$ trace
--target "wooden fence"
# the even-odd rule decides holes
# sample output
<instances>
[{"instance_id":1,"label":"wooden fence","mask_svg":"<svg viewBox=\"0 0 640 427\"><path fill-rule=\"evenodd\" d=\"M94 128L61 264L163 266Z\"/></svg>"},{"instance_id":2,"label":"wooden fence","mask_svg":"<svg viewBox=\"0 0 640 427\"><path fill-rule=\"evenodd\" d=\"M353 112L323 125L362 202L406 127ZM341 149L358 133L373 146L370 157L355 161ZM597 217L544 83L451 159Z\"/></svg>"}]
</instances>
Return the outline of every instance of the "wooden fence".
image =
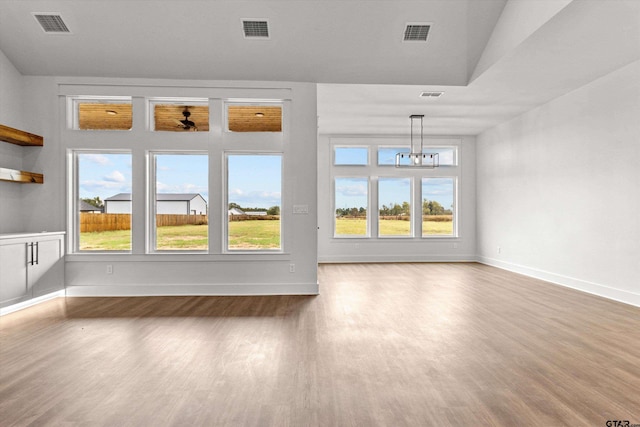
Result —
<instances>
[{"instance_id":1,"label":"wooden fence","mask_svg":"<svg viewBox=\"0 0 640 427\"><path fill-rule=\"evenodd\" d=\"M131 214L109 214L83 213L80 213L80 232L95 232L121 230L127 230L131 229ZM190 224L197 225L204 225L208 223L208 219L207 215L184 215L158 214L156 217L156 224L158 227L184 225Z\"/></svg>"}]
</instances>

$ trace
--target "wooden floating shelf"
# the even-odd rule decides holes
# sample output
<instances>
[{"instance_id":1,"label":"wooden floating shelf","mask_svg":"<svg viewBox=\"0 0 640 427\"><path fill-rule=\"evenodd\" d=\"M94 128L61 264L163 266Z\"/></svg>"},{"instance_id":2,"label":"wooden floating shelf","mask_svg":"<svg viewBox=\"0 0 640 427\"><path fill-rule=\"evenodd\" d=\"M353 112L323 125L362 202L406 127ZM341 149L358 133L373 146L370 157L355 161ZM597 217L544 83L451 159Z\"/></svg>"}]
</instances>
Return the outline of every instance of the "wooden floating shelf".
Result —
<instances>
[{"instance_id":1,"label":"wooden floating shelf","mask_svg":"<svg viewBox=\"0 0 640 427\"><path fill-rule=\"evenodd\" d=\"M0 180L5 181L21 183L32 183L43 184L44 178L42 174L30 172L11 169L4 168L0 168Z\"/></svg>"},{"instance_id":2,"label":"wooden floating shelf","mask_svg":"<svg viewBox=\"0 0 640 427\"><path fill-rule=\"evenodd\" d=\"M44 138L41 136L33 134L23 131L6 126L0 124L0 141L4 141L10 143L23 146L43 146Z\"/></svg>"}]
</instances>

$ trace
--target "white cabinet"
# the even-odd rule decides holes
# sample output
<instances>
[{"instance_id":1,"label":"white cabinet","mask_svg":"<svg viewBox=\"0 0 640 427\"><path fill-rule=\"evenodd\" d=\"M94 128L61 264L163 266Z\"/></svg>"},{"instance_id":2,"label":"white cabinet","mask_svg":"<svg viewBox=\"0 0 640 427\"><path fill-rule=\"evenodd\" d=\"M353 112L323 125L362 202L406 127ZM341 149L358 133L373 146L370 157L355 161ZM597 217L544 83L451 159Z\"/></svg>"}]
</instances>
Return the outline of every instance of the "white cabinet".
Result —
<instances>
[{"instance_id":1,"label":"white cabinet","mask_svg":"<svg viewBox=\"0 0 640 427\"><path fill-rule=\"evenodd\" d=\"M49 233L17 234L0 235L0 308L21 302L56 291L64 289L64 232Z\"/></svg>"}]
</instances>

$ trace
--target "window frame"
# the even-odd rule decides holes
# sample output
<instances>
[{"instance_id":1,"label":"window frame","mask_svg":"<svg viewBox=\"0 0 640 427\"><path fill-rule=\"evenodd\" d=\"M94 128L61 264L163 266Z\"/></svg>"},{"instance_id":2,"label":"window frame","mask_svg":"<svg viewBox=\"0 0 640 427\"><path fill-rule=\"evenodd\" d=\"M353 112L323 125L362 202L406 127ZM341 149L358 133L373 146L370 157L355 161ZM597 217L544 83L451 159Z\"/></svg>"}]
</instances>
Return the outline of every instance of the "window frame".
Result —
<instances>
[{"instance_id":1,"label":"window frame","mask_svg":"<svg viewBox=\"0 0 640 427\"><path fill-rule=\"evenodd\" d=\"M371 226L372 222L370 217L371 213L371 191L372 185L371 178L367 176L352 176L338 175L340 176L333 176L331 190L333 195L332 199L332 203L333 221L332 219L333 235L333 239L371 239ZM336 205L336 179L364 179L367 183L367 204L366 231L365 235L339 235L336 233L337 227L337 222L336 211L338 207Z\"/></svg>"},{"instance_id":2,"label":"window frame","mask_svg":"<svg viewBox=\"0 0 640 427\"><path fill-rule=\"evenodd\" d=\"M284 100L280 99L243 99L232 98L223 100L223 132L226 134L268 134L283 135L285 131L285 111ZM280 131L263 131L241 132L233 131L229 129L229 106L237 106L258 107L262 106L269 107L279 106L281 110L281 118Z\"/></svg>"},{"instance_id":3,"label":"window frame","mask_svg":"<svg viewBox=\"0 0 640 427\"><path fill-rule=\"evenodd\" d=\"M224 177L223 184L223 207L222 252L224 254L281 254L285 253L284 222L285 217L284 212L285 203L284 198L284 182L283 180L285 168L285 154L281 151L223 150L223 173ZM280 220L279 229L280 247L272 249L229 249L229 220L228 216L229 198L229 156L278 156L280 159Z\"/></svg>"},{"instance_id":4,"label":"window frame","mask_svg":"<svg viewBox=\"0 0 640 427\"><path fill-rule=\"evenodd\" d=\"M337 167L368 167L371 163L371 151L368 146L362 146L364 145L355 146L336 145L332 147L332 166ZM366 163L362 164L352 163L342 163L340 164L336 163L337 153L338 149L364 149L366 152Z\"/></svg>"},{"instance_id":5,"label":"window frame","mask_svg":"<svg viewBox=\"0 0 640 427\"><path fill-rule=\"evenodd\" d=\"M381 176L377 177L376 182L377 198L378 204L376 208L378 225L377 230L378 228L377 239L384 239L395 238L400 239L413 239L415 236L415 231L416 227L414 223L415 222L414 218L415 216L413 212L414 210L414 185L415 177L411 176ZM384 235L380 234L381 225L380 214L380 209L381 205L380 200L380 180L408 180L409 184L409 202L410 206L409 209L411 213L409 221L410 225L409 235Z\"/></svg>"},{"instance_id":6,"label":"window frame","mask_svg":"<svg viewBox=\"0 0 640 427\"><path fill-rule=\"evenodd\" d=\"M193 97L145 97L147 130L151 132L166 133L189 134L193 132L174 132L158 130L155 129L155 107L158 105L192 106L206 106L209 110L209 117L210 117L210 105L209 98ZM208 123L209 129L211 129L211 119L209 118Z\"/></svg>"},{"instance_id":7,"label":"window frame","mask_svg":"<svg viewBox=\"0 0 640 427\"><path fill-rule=\"evenodd\" d=\"M106 254L113 255L126 254L133 254L133 238L134 228L133 213L131 214L130 223L130 242L131 248L128 250L80 250L80 213L79 209L80 195L79 189L80 185L80 175L79 155L86 154L128 154L133 161L133 150L129 149L67 149L68 177L68 207L70 214L68 217L68 228L70 236L69 243L69 252L72 254L94 255ZM134 196L133 187L133 182L131 182L132 192L132 201ZM131 172L133 175L133 167Z\"/></svg>"},{"instance_id":8,"label":"window frame","mask_svg":"<svg viewBox=\"0 0 640 427\"><path fill-rule=\"evenodd\" d=\"M102 96L80 95L66 96L67 104L67 128L72 131L91 132L102 132L106 131L121 132L128 132L132 130L134 122L133 115L133 96ZM132 121L130 129L80 129L79 124L79 108L80 104L127 104L127 103L131 105L132 111Z\"/></svg>"},{"instance_id":9,"label":"window frame","mask_svg":"<svg viewBox=\"0 0 640 427\"><path fill-rule=\"evenodd\" d=\"M196 250L157 249L157 228L156 224L157 206L157 174L155 157L159 155L206 155L208 166L210 153L204 150L147 150L145 155L147 163L147 172L146 223L146 254L209 254L211 243L210 221L208 221L207 232L207 249ZM207 202L208 216L210 219L211 205L211 196L209 192L209 199ZM210 174L212 174L207 165L207 190L209 191Z\"/></svg>"},{"instance_id":10,"label":"window frame","mask_svg":"<svg viewBox=\"0 0 640 427\"><path fill-rule=\"evenodd\" d=\"M458 231L459 227L458 222L458 184L459 176L446 175L448 176L422 176L420 179L420 220L420 238L430 240L459 238ZM452 219L453 233L450 235L425 235L422 228L423 220L422 222L423 213L422 204L424 199L424 195L422 191L423 183L422 185L424 179L452 179L453 183L453 198Z\"/></svg>"}]
</instances>

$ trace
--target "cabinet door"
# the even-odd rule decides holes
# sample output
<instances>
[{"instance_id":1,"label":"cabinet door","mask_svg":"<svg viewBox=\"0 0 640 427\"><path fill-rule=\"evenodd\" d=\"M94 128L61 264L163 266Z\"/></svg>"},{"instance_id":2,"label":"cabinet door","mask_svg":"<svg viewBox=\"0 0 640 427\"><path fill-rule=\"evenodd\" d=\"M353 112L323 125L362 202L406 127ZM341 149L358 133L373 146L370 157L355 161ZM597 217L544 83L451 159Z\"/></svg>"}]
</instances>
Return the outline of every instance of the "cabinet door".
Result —
<instances>
[{"instance_id":1,"label":"cabinet door","mask_svg":"<svg viewBox=\"0 0 640 427\"><path fill-rule=\"evenodd\" d=\"M44 295L64 288L63 240L59 238L44 240L34 240L35 247L34 252L34 264L28 266L28 282L34 297Z\"/></svg>"},{"instance_id":2,"label":"cabinet door","mask_svg":"<svg viewBox=\"0 0 640 427\"><path fill-rule=\"evenodd\" d=\"M0 245L0 306L5 306L17 303L27 299L31 297L31 291L28 285L27 276L27 259L29 246L27 242L15 243Z\"/></svg>"}]
</instances>

